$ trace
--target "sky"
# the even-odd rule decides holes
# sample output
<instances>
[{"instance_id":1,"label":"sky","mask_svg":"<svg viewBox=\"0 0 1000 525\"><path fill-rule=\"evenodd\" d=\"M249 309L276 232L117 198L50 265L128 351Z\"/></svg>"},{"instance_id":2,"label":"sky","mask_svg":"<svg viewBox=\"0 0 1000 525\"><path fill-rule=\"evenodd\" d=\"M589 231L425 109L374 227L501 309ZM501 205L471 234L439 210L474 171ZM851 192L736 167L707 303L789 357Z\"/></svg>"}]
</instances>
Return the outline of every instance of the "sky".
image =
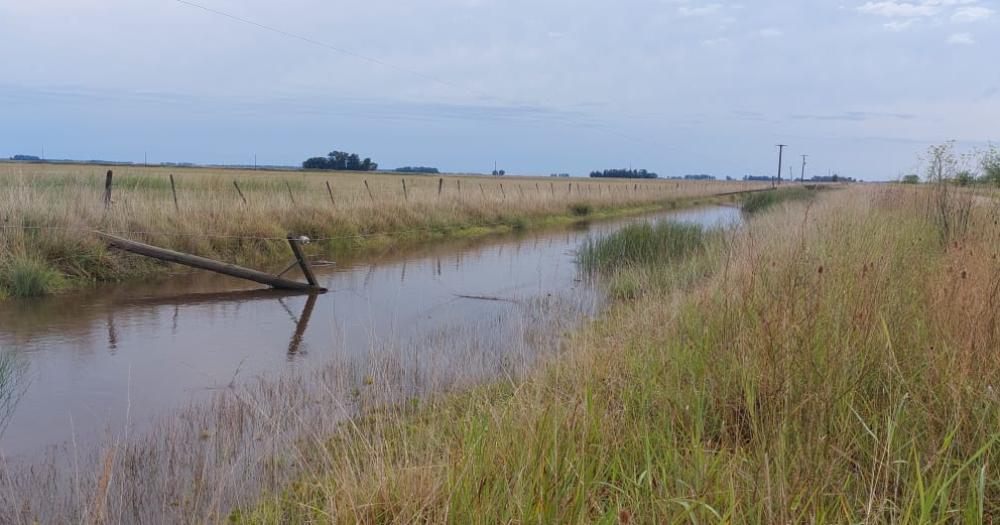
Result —
<instances>
[{"instance_id":1,"label":"sky","mask_svg":"<svg viewBox=\"0 0 1000 525\"><path fill-rule=\"evenodd\" d=\"M919 169L920 154L930 145L954 139L962 151L1000 140L1000 0L804 1L698 2L691 0L191 0L0 0L0 157L27 154L56 158L235 164L291 165L335 149L356 152L389 168L417 164L458 172L489 172L494 162L511 174L587 173L591 170L632 166L668 176L705 173L718 176L769 175L776 173L777 143L788 144L785 161L798 177L803 153L808 156L807 176L831 173L882 181Z\"/></svg>"}]
</instances>

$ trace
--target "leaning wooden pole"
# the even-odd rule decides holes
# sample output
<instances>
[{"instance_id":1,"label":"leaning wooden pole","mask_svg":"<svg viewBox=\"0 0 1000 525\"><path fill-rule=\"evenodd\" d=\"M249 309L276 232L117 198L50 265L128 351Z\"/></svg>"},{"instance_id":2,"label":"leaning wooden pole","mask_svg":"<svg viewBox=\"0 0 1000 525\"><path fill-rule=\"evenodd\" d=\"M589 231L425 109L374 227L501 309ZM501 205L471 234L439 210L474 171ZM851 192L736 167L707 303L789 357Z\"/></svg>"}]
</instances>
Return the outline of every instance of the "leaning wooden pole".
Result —
<instances>
[{"instance_id":1,"label":"leaning wooden pole","mask_svg":"<svg viewBox=\"0 0 1000 525\"><path fill-rule=\"evenodd\" d=\"M153 246L99 232L94 233L107 242L110 247L153 258L243 279L267 285L279 289L324 293L327 289L317 286L314 276L308 284L282 278L263 272L205 258ZM305 271L308 267L299 256L299 252L293 248ZM313 274L309 271L307 279Z\"/></svg>"},{"instance_id":2,"label":"leaning wooden pole","mask_svg":"<svg viewBox=\"0 0 1000 525\"><path fill-rule=\"evenodd\" d=\"M303 274L306 278L310 286L314 288L320 288L318 282L309 265L300 247L300 240L289 235L287 239L295 257L300 267Z\"/></svg>"}]
</instances>

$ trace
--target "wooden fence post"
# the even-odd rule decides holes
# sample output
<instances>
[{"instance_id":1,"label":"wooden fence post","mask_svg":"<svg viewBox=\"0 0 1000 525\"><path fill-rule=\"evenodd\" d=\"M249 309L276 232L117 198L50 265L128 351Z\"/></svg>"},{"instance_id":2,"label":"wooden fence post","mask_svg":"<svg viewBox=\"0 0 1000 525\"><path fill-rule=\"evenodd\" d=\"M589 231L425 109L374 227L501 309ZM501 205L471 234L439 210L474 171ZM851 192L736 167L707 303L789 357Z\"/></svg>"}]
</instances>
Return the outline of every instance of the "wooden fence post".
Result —
<instances>
[{"instance_id":1,"label":"wooden fence post","mask_svg":"<svg viewBox=\"0 0 1000 525\"><path fill-rule=\"evenodd\" d=\"M404 177L402 180L401 178L404 196L404 200L408 202L408 193Z\"/></svg>"},{"instance_id":2,"label":"wooden fence post","mask_svg":"<svg viewBox=\"0 0 1000 525\"><path fill-rule=\"evenodd\" d=\"M292 236L288 236L287 239L292 250L309 285L315 288L320 288L319 284L308 263L301 250L300 241L296 238Z\"/></svg>"},{"instance_id":3,"label":"wooden fence post","mask_svg":"<svg viewBox=\"0 0 1000 525\"><path fill-rule=\"evenodd\" d=\"M366 179L363 182L372 203L374 203L374 198L372 192Z\"/></svg>"},{"instance_id":4,"label":"wooden fence post","mask_svg":"<svg viewBox=\"0 0 1000 525\"><path fill-rule=\"evenodd\" d=\"M506 196L502 183L499 184L499 185L502 196L505 201Z\"/></svg>"},{"instance_id":5,"label":"wooden fence post","mask_svg":"<svg viewBox=\"0 0 1000 525\"><path fill-rule=\"evenodd\" d=\"M293 206L297 205L291 188L290 185L286 179L285 184L288 192L293 205Z\"/></svg>"},{"instance_id":6,"label":"wooden fence post","mask_svg":"<svg viewBox=\"0 0 1000 525\"><path fill-rule=\"evenodd\" d=\"M240 188L236 180L235 181L234 179L233 184L240 197L245 205L248 205L248 202Z\"/></svg>"},{"instance_id":7,"label":"wooden fence post","mask_svg":"<svg viewBox=\"0 0 1000 525\"><path fill-rule=\"evenodd\" d=\"M443 178L439 178L438 192L438 196L440 196L442 192L443 186Z\"/></svg>"},{"instance_id":8,"label":"wooden fence post","mask_svg":"<svg viewBox=\"0 0 1000 525\"><path fill-rule=\"evenodd\" d=\"M175 211L179 212L179 206L178 199L176 191L175 182L172 172L169 176L173 198L175 206Z\"/></svg>"},{"instance_id":9,"label":"wooden fence post","mask_svg":"<svg viewBox=\"0 0 1000 525\"><path fill-rule=\"evenodd\" d=\"M326 182L326 186L331 203L334 207L336 206L331 186L330 185L329 181L324 181Z\"/></svg>"},{"instance_id":10,"label":"wooden fence post","mask_svg":"<svg viewBox=\"0 0 1000 525\"><path fill-rule=\"evenodd\" d=\"M110 206L111 202L111 198L113 181L113 175L112 170L108 170L106 174L105 191L103 197L104 204L106 209Z\"/></svg>"},{"instance_id":11,"label":"wooden fence post","mask_svg":"<svg viewBox=\"0 0 1000 525\"><path fill-rule=\"evenodd\" d=\"M486 197L484 189L481 183L479 183L479 187L481 191L482 197L484 198Z\"/></svg>"}]
</instances>

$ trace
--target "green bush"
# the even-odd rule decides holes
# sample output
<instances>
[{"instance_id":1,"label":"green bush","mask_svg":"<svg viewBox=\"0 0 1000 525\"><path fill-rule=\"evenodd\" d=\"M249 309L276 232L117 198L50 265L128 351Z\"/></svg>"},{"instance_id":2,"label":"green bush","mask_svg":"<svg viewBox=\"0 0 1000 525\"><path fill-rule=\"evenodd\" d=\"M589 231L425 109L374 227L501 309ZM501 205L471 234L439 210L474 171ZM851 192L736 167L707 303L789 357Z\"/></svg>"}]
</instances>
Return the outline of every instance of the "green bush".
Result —
<instances>
[{"instance_id":1,"label":"green bush","mask_svg":"<svg viewBox=\"0 0 1000 525\"><path fill-rule=\"evenodd\" d=\"M573 203L570 207L572 214L578 216L586 216L592 213L592 205L585 203Z\"/></svg>"}]
</instances>

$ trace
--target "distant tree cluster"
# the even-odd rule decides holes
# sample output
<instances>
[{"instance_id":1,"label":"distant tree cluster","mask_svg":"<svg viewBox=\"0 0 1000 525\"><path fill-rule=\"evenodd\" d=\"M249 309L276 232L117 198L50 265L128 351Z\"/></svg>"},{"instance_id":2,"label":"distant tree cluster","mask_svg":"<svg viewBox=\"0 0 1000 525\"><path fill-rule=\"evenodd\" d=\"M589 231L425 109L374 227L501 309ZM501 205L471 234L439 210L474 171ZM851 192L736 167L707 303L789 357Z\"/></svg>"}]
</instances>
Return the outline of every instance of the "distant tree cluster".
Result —
<instances>
[{"instance_id":1,"label":"distant tree cluster","mask_svg":"<svg viewBox=\"0 0 1000 525\"><path fill-rule=\"evenodd\" d=\"M492 173L493 176L505 176L506 174L505 170L501 170L494 170Z\"/></svg>"},{"instance_id":2,"label":"distant tree cluster","mask_svg":"<svg viewBox=\"0 0 1000 525\"><path fill-rule=\"evenodd\" d=\"M373 171L378 169L378 164L373 162L368 158L361 159L358 154L338 151L332 151L325 157L316 157L310 158L302 163L303 169L329 170L364 171Z\"/></svg>"},{"instance_id":3,"label":"distant tree cluster","mask_svg":"<svg viewBox=\"0 0 1000 525\"><path fill-rule=\"evenodd\" d=\"M827 176L814 176L807 180L811 182L822 182L833 183L842 182L853 183L858 181L852 177L842 176L838 174L834 174Z\"/></svg>"},{"instance_id":4,"label":"distant tree cluster","mask_svg":"<svg viewBox=\"0 0 1000 525\"><path fill-rule=\"evenodd\" d=\"M706 174L689 174L684 176L684 180L715 180L716 177Z\"/></svg>"},{"instance_id":5,"label":"distant tree cluster","mask_svg":"<svg viewBox=\"0 0 1000 525\"><path fill-rule=\"evenodd\" d=\"M19 154L11 157L11 160L18 161L37 161L41 160L40 157L32 155L23 155Z\"/></svg>"},{"instance_id":6,"label":"distant tree cluster","mask_svg":"<svg viewBox=\"0 0 1000 525\"><path fill-rule=\"evenodd\" d=\"M609 169L611 170L595 171L591 172L590 177L595 178L620 178L643 179L654 179L658 178L658 174L642 169L637 170L631 169Z\"/></svg>"},{"instance_id":7,"label":"distant tree cluster","mask_svg":"<svg viewBox=\"0 0 1000 525\"><path fill-rule=\"evenodd\" d=\"M407 166L394 169L394 172L407 173L439 174L439 169L431 167L415 166Z\"/></svg>"},{"instance_id":8,"label":"distant tree cluster","mask_svg":"<svg viewBox=\"0 0 1000 525\"><path fill-rule=\"evenodd\" d=\"M566 178L570 177L570 174L566 173L554 173L550 174L550 177L555 177Z\"/></svg>"},{"instance_id":9,"label":"distant tree cluster","mask_svg":"<svg viewBox=\"0 0 1000 525\"><path fill-rule=\"evenodd\" d=\"M922 181L933 184L946 183L961 186L986 185L1000 187L1000 150L996 145L990 144L984 149L977 149L965 154L956 153L954 142L948 142L943 144L932 146L926 152L924 158L926 165L925 172L922 178L916 173L905 175L900 181L905 184L917 184Z\"/></svg>"}]
</instances>

